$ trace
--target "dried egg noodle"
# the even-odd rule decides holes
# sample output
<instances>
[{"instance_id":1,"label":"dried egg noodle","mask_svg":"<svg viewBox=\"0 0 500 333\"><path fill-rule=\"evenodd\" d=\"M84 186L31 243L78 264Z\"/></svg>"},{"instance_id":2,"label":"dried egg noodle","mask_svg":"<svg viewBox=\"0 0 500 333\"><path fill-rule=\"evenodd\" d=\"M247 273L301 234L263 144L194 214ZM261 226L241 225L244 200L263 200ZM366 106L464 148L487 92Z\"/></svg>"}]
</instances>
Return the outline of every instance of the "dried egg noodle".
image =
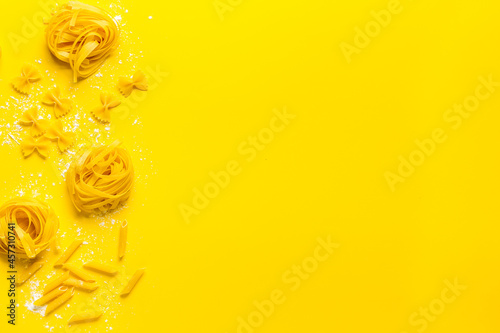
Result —
<instances>
[{"instance_id":1,"label":"dried egg noodle","mask_svg":"<svg viewBox=\"0 0 500 333\"><path fill-rule=\"evenodd\" d=\"M34 258L42 251L47 248L56 236L59 226L59 220L52 208L46 204L35 199L27 198L16 198L5 203L0 209L0 253L7 253L8 249L8 239L9 223L14 223L15 235L15 249L10 249L16 253L18 258Z\"/></svg>"},{"instance_id":2,"label":"dried egg noodle","mask_svg":"<svg viewBox=\"0 0 500 333\"><path fill-rule=\"evenodd\" d=\"M75 1L70 1L61 7L49 20L46 32L46 40L49 48L52 54L63 62L69 63L73 71L73 79L76 83L79 78L87 78L96 72L106 59L118 46L120 31L118 24L109 14L102 9Z\"/></svg>"},{"instance_id":3,"label":"dried egg noodle","mask_svg":"<svg viewBox=\"0 0 500 333\"><path fill-rule=\"evenodd\" d=\"M68 171L66 180L69 192L74 205L78 211L82 211L88 213L97 212L106 212L116 208L123 203L129 198L133 184L134 172L130 154L123 148L119 147L120 142L116 140L113 144L86 151L72 163Z\"/></svg>"}]
</instances>

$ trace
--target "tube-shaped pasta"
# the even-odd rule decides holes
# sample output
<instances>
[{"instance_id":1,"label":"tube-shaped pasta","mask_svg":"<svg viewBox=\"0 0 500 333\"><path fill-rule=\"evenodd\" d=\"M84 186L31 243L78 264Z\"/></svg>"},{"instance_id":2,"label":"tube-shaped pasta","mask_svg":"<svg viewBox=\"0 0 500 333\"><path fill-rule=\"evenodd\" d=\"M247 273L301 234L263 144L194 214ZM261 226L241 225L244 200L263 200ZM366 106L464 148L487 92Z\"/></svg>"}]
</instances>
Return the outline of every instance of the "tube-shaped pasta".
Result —
<instances>
[{"instance_id":1,"label":"tube-shaped pasta","mask_svg":"<svg viewBox=\"0 0 500 333\"><path fill-rule=\"evenodd\" d=\"M85 264L84 263L83 267L109 275L116 275L118 271L118 270L110 266L94 262L90 262Z\"/></svg>"},{"instance_id":2,"label":"tube-shaped pasta","mask_svg":"<svg viewBox=\"0 0 500 333\"><path fill-rule=\"evenodd\" d=\"M128 295L132 290L138 282L139 280L143 275L145 271L145 268L143 268L137 270L129 281L125 288L122 291L120 295L120 296L124 297Z\"/></svg>"},{"instance_id":3,"label":"tube-shaped pasta","mask_svg":"<svg viewBox=\"0 0 500 333\"><path fill-rule=\"evenodd\" d=\"M66 272L60 275L55 277L49 281L44 289L44 295L49 293L51 291L59 286L66 280L70 277L69 275L69 271L66 271Z\"/></svg>"},{"instance_id":4,"label":"tube-shaped pasta","mask_svg":"<svg viewBox=\"0 0 500 333\"><path fill-rule=\"evenodd\" d=\"M80 289L87 291L93 291L95 290L100 286L96 283L84 282L84 281L76 279L70 277L70 278L64 281L63 285L67 286L71 286Z\"/></svg>"},{"instance_id":5,"label":"tube-shaped pasta","mask_svg":"<svg viewBox=\"0 0 500 333\"><path fill-rule=\"evenodd\" d=\"M63 286L60 287L55 289L38 299L34 302L35 307L36 306L42 306L48 303L54 299L58 297L68 290L68 288Z\"/></svg>"},{"instance_id":6,"label":"tube-shaped pasta","mask_svg":"<svg viewBox=\"0 0 500 333\"><path fill-rule=\"evenodd\" d=\"M128 230L128 224L126 220L124 220L121 224L120 228L119 239L119 258L120 260L124 257L126 249L127 238Z\"/></svg>"},{"instance_id":7,"label":"tube-shaped pasta","mask_svg":"<svg viewBox=\"0 0 500 333\"><path fill-rule=\"evenodd\" d=\"M102 315L102 311L93 311L95 312L90 312L78 314L73 315L68 322L68 325L85 322L93 321L99 319Z\"/></svg>"},{"instance_id":8,"label":"tube-shaped pasta","mask_svg":"<svg viewBox=\"0 0 500 333\"><path fill-rule=\"evenodd\" d=\"M67 270L80 279L86 282L95 282L95 280L91 275L84 271L80 268L74 266L70 264L63 264L63 268Z\"/></svg>"},{"instance_id":9,"label":"tube-shaped pasta","mask_svg":"<svg viewBox=\"0 0 500 333\"><path fill-rule=\"evenodd\" d=\"M74 287L70 289L65 291L62 295L55 299L47 305L44 316L46 316L52 312L70 299L74 294Z\"/></svg>"},{"instance_id":10,"label":"tube-shaped pasta","mask_svg":"<svg viewBox=\"0 0 500 333\"><path fill-rule=\"evenodd\" d=\"M54 265L54 267L61 267L71 256L76 250L83 242L83 240L76 240L69 246L63 254L56 262Z\"/></svg>"},{"instance_id":11,"label":"tube-shaped pasta","mask_svg":"<svg viewBox=\"0 0 500 333\"><path fill-rule=\"evenodd\" d=\"M16 282L16 285L21 285L25 282L40 269L43 265L43 263L41 262L36 262L29 266L28 268L24 273L19 275Z\"/></svg>"}]
</instances>

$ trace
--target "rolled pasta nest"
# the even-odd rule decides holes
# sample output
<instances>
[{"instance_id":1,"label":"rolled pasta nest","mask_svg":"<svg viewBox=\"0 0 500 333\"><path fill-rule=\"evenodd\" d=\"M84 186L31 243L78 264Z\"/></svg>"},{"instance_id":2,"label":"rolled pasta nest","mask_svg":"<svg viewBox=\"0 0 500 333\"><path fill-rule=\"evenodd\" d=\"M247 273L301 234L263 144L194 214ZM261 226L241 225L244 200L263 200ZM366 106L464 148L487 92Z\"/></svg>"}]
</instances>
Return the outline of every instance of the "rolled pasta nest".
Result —
<instances>
[{"instance_id":1,"label":"rolled pasta nest","mask_svg":"<svg viewBox=\"0 0 500 333\"><path fill-rule=\"evenodd\" d=\"M120 31L118 24L107 12L99 8L75 1L70 1L53 14L47 24L46 35L46 40L51 53L60 60L69 64L73 71L73 79L76 83L79 78L87 78L96 72L106 59L118 46Z\"/></svg>"},{"instance_id":2,"label":"rolled pasta nest","mask_svg":"<svg viewBox=\"0 0 500 333\"><path fill-rule=\"evenodd\" d=\"M15 198L5 203L0 209L0 253L14 252L17 258L35 258L38 254L49 246L56 236L59 226L59 220L52 208L47 204L36 199L28 198ZM15 243L15 247L11 246Z\"/></svg>"},{"instance_id":3,"label":"rolled pasta nest","mask_svg":"<svg viewBox=\"0 0 500 333\"><path fill-rule=\"evenodd\" d=\"M104 146L91 150L87 150L78 158L72 163L67 173L66 181L71 198L74 205L79 212L92 213L104 213L116 208L127 200L131 193L134 177L134 171L130 155L124 148L119 147L121 142L117 141L108 146Z\"/></svg>"}]
</instances>

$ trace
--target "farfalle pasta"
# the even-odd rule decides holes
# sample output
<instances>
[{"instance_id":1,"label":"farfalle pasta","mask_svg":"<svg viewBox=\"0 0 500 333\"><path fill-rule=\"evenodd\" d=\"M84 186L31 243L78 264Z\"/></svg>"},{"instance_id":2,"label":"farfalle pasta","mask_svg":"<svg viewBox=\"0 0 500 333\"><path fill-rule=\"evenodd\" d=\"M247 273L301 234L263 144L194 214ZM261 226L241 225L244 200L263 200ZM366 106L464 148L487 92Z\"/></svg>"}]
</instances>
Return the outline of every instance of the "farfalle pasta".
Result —
<instances>
[{"instance_id":1,"label":"farfalle pasta","mask_svg":"<svg viewBox=\"0 0 500 333\"><path fill-rule=\"evenodd\" d=\"M38 119L38 112L37 108L32 108L24 113L19 120L19 124L26 126L31 126L30 133L33 137L37 137L45 133L50 125L48 120L44 119Z\"/></svg>"},{"instance_id":2,"label":"farfalle pasta","mask_svg":"<svg viewBox=\"0 0 500 333\"><path fill-rule=\"evenodd\" d=\"M48 157L50 149L50 141L44 136L37 139L30 136L27 136L21 144L21 150L25 158L29 156L36 151L44 158Z\"/></svg>"},{"instance_id":3,"label":"farfalle pasta","mask_svg":"<svg viewBox=\"0 0 500 333\"><path fill-rule=\"evenodd\" d=\"M99 107L91 111L91 112L96 118L102 122L106 123L111 121L111 109L116 107L120 105L121 103L122 102L112 95L104 93L101 93L100 98L102 106Z\"/></svg>"},{"instance_id":4,"label":"farfalle pasta","mask_svg":"<svg viewBox=\"0 0 500 333\"><path fill-rule=\"evenodd\" d=\"M11 222L15 231L15 248L10 247L10 251L14 251L18 258L34 258L42 251L47 248L56 236L59 226L59 220L52 208L48 205L36 199L28 198L17 198L9 201L0 207L0 253L8 253L8 233Z\"/></svg>"},{"instance_id":5,"label":"farfalle pasta","mask_svg":"<svg viewBox=\"0 0 500 333\"><path fill-rule=\"evenodd\" d=\"M88 213L96 213L105 212L117 208L120 204L125 202L130 196L134 179L134 171L131 158L128 152L124 148L120 147L120 142L116 140L113 144L86 151L78 158L73 162L68 170L66 180L69 193L73 203L78 211Z\"/></svg>"},{"instance_id":6,"label":"farfalle pasta","mask_svg":"<svg viewBox=\"0 0 500 333\"><path fill-rule=\"evenodd\" d=\"M48 47L52 54L60 60L69 64L73 71L73 79L76 83L79 78L86 78L94 74L105 61L108 56L118 47L120 31L118 24L109 14L100 8L74 1L70 1L57 10L48 22L46 33L46 39Z\"/></svg>"},{"instance_id":7,"label":"farfalle pasta","mask_svg":"<svg viewBox=\"0 0 500 333\"><path fill-rule=\"evenodd\" d=\"M61 97L60 88L56 87L46 93L42 99L42 103L54 107L54 111L56 118L60 118L60 117L64 116L71 110L72 104L70 99Z\"/></svg>"},{"instance_id":8,"label":"farfalle pasta","mask_svg":"<svg viewBox=\"0 0 500 333\"><path fill-rule=\"evenodd\" d=\"M41 75L36 67L30 64L25 64L22 68L21 76L17 77L12 80L12 84L15 90L21 93L25 94L29 94L33 83L41 79Z\"/></svg>"},{"instance_id":9,"label":"farfalle pasta","mask_svg":"<svg viewBox=\"0 0 500 333\"><path fill-rule=\"evenodd\" d=\"M117 87L120 92L126 97L130 96L133 90L136 89L144 91L148 91L148 84L147 79L145 75L142 71L138 70L133 76L132 78L124 77L119 78Z\"/></svg>"},{"instance_id":10,"label":"farfalle pasta","mask_svg":"<svg viewBox=\"0 0 500 333\"><path fill-rule=\"evenodd\" d=\"M69 132L65 132L63 126L62 122L60 120L56 120L51 127L48 128L45 135L48 139L53 140L57 140L58 146L61 152L65 152L73 143L75 138L75 133Z\"/></svg>"}]
</instances>

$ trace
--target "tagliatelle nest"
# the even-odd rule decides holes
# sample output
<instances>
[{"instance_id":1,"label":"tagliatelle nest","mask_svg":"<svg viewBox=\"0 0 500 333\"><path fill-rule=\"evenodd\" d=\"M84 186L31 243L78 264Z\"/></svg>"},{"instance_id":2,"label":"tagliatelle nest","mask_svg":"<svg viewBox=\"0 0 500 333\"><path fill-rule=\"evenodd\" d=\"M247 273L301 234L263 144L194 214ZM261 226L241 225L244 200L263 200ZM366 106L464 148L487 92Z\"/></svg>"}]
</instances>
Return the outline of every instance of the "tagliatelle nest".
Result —
<instances>
[{"instance_id":1,"label":"tagliatelle nest","mask_svg":"<svg viewBox=\"0 0 500 333\"><path fill-rule=\"evenodd\" d=\"M47 204L35 199L27 198L16 198L5 203L0 209L0 253L8 253L10 244L10 252L14 252L17 258L35 258L38 254L49 246L56 236L59 226L59 220L52 208ZM15 243L15 247L11 246Z\"/></svg>"},{"instance_id":2,"label":"tagliatelle nest","mask_svg":"<svg viewBox=\"0 0 500 333\"><path fill-rule=\"evenodd\" d=\"M62 6L51 18L48 22L46 33L46 40L49 48L52 54L63 62L69 63L73 71L73 77L75 83L79 78L87 78L96 72L106 59L118 46L120 31L118 24L107 12L99 8L81 3L76 1L69 1L67 4Z\"/></svg>"},{"instance_id":3,"label":"tagliatelle nest","mask_svg":"<svg viewBox=\"0 0 500 333\"><path fill-rule=\"evenodd\" d=\"M119 147L121 142L117 141L111 145L100 147L95 149L86 151L72 163L67 173L66 181L72 201L77 210L89 213L93 213L106 212L116 208L127 200L131 193L134 177L134 171L130 155L124 148Z\"/></svg>"}]
</instances>

